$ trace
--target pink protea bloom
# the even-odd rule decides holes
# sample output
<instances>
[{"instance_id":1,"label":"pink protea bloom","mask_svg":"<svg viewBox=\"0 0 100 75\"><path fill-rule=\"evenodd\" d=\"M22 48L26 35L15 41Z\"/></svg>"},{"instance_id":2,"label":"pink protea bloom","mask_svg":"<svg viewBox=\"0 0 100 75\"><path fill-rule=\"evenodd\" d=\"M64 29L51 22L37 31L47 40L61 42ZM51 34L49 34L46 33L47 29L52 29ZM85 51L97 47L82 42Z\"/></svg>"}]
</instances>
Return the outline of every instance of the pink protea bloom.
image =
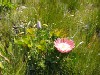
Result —
<instances>
[{"instance_id":1,"label":"pink protea bloom","mask_svg":"<svg viewBox=\"0 0 100 75\"><path fill-rule=\"evenodd\" d=\"M74 41L70 40L66 38L58 38L58 39L54 41L54 45L57 49L59 52L63 53L67 53L71 51L75 46Z\"/></svg>"}]
</instances>

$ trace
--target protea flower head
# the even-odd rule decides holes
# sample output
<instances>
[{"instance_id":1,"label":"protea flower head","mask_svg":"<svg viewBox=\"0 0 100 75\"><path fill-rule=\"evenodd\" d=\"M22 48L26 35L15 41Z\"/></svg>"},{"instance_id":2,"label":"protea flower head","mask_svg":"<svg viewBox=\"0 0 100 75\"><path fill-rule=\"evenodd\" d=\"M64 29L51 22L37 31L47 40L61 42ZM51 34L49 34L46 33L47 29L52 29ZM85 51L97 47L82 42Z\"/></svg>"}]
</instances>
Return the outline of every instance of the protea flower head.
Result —
<instances>
[{"instance_id":1,"label":"protea flower head","mask_svg":"<svg viewBox=\"0 0 100 75\"><path fill-rule=\"evenodd\" d=\"M74 41L72 40L70 40L66 38L59 38L54 41L54 45L59 52L64 53L69 53L75 46Z\"/></svg>"}]
</instances>

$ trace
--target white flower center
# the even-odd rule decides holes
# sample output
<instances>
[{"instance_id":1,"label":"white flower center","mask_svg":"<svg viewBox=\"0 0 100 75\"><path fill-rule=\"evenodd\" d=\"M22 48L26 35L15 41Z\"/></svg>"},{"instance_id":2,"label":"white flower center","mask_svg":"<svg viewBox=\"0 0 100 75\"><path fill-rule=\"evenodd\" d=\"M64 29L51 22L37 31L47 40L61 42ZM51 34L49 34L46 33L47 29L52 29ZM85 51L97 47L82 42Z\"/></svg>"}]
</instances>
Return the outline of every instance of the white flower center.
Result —
<instances>
[{"instance_id":1,"label":"white flower center","mask_svg":"<svg viewBox=\"0 0 100 75\"><path fill-rule=\"evenodd\" d=\"M67 50L71 50L71 48L69 44L63 43L59 43L58 46L62 51Z\"/></svg>"}]
</instances>

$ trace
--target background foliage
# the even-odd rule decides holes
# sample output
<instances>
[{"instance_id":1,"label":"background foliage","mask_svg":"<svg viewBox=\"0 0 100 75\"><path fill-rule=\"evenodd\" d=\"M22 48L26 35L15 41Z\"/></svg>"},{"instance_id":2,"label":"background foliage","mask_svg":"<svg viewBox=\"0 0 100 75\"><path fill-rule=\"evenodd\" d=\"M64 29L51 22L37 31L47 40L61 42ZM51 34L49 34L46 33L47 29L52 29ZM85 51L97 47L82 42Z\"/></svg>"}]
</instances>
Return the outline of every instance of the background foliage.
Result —
<instances>
[{"instance_id":1,"label":"background foliage","mask_svg":"<svg viewBox=\"0 0 100 75\"><path fill-rule=\"evenodd\" d=\"M0 1L0 73L3 75L33 75L31 74L40 75L90 75L99 75L100 73L100 23L100 4L99 0L94 1L92 0L85 0L81 1L77 0L71 1L73 0L7 0L2 0L4 1ZM74 40L76 45L72 52L68 54L64 54L60 56L58 52L54 52L56 51L53 45L53 41L58 37L68 37ZM37 21L40 21L42 25L42 29L40 29L36 28ZM62 60L58 63L55 63L59 61L60 60ZM60 58L58 60L56 56ZM63 56L65 57L60 57Z\"/></svg>"}]
</instances>

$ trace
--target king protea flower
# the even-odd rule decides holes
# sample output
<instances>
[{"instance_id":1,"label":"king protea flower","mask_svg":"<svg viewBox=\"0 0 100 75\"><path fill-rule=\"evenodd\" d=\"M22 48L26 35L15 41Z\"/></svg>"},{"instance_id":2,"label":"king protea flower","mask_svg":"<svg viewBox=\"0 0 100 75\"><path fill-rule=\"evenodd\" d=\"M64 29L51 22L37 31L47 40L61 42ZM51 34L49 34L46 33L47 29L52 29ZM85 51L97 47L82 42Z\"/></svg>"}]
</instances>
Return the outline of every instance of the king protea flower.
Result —
<instances>
[{"instance_id":1,"label":"king protea flower","mask_svg":"<svg viewBox=\"0 0 100 75\"><path fill-rule=\"evenodd\" d=\"M70 40L66 38L58 38L58 39L54 41L54 45L57 49L59 52L63 53L67 53L71 51L75 46L74 41L72 40Z\"/></svg>"}]
</instances>

